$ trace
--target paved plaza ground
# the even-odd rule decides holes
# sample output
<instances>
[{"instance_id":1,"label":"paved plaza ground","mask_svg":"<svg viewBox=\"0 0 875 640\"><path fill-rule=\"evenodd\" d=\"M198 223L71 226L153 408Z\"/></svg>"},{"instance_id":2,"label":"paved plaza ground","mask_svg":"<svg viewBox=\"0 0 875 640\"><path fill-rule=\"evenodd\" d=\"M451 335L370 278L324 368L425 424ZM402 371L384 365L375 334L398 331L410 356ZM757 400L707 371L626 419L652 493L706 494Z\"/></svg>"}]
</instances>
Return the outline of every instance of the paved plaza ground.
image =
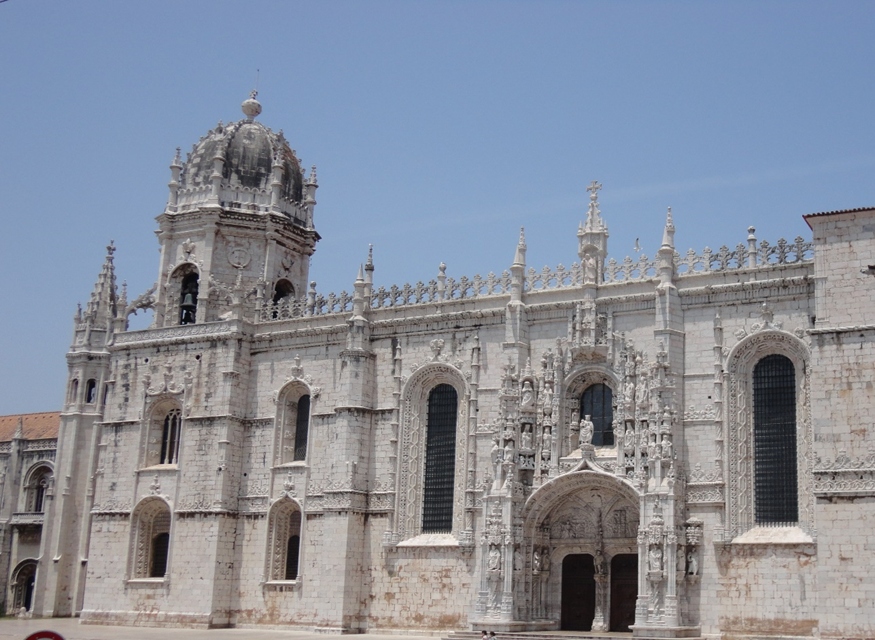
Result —
<instances>
[{"instance_id":1,"label":"paved plaza ground","mask_svg":"<svg viewBox=\"0 0 875 640\"><path fill-rule=\"evenodd\" d=\"M62 618L19 620L12 618L1 618L0 623L0 640L23 640L31 633L47 629L57 632L66 640L254 640L328 640L331 636L303 631L271 629L209 629L150 628L92 625L80 625L77 618ZM368 634L360 637L367 640L423 640L425 636Z\"/></svg>"}]
</instances>

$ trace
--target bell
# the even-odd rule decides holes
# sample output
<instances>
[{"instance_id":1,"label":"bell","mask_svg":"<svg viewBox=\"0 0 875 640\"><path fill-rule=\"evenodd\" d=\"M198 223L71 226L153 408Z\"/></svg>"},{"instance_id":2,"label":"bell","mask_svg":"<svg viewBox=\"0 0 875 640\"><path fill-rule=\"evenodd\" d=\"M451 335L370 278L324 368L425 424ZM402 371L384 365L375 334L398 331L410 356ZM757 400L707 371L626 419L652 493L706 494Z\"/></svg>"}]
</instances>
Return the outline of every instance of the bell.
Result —
<instances>
[{"instance_id":1,"label":"bell","mask_svg":"<svg viewBox=\"0 0 875 640\"><path fill-rule=\"evenodd\" d=\"M190 293L186 293L182 302L181 307L184 310L188 311L192 311L196 310L196 305L194 302L193 295Z\"/></svg>"}]
</instances>

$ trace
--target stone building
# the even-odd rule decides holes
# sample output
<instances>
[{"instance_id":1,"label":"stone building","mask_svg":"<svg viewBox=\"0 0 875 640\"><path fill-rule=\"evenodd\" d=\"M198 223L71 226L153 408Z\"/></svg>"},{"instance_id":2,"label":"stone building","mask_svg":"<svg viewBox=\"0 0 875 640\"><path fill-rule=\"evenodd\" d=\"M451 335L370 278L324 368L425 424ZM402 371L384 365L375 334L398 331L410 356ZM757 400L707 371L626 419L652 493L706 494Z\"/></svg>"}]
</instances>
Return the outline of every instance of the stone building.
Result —
<instances>
[{"instance_id":1,"label":"stone building","mask_svg":"<svg viewBox=\"0 0 875 640\"><path fill-rule=\"evenodd\" d=\"M54 464L60 415L57 411L19 415L0 416L0 575L8 577L7 588L0 591L0 611L11 613L31 610L33 606L35 579L40 551L43 524L48 501L53 494Z\"/></svg>"},{"instance_id":2,"label":"stone building","mask_svg":"<svg viewBox=\"0 0 875 640\"><path fill-rule=\"evenodd\" d=\"M608 260L608 230L593 181L570 267L530 269L522 232L507 271L472 278L448 276L444 264L429 284L377 287L372 254L358 273L351 294L323 295L310 283L309 260L319 239L314 222L316 171L306 173L286 140L255 120L262 108L253 96L243 104L245 120L218 126L172 162L168 204L158 219L161 254L156 286L132 301L116 284L111 245L88 306L77 313L55 465L58 489L47 494L33 603L36 616L80 615L86 623L182 626L288 625L337 632L486 628L504 632L561 629L628 631L640 637L872 637L875 633L875 550L875 451L870 450L875 352L875 208L806 215L814 240L760 241L753 227L735 248L677 253L670 209L655 258ZM128 330L129 316L150 309L154 320L146 330Z\"/></svg>"}]
</instances>

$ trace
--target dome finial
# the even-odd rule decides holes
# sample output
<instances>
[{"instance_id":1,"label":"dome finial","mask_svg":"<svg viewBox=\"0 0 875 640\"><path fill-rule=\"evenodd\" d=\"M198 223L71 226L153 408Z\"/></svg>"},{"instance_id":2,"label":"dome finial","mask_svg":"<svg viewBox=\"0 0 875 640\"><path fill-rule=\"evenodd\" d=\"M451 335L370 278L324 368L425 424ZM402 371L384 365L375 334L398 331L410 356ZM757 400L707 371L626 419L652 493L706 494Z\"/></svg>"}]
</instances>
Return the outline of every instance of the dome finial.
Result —
<instances>
[{"instance_id":1,"label":"dome finial","mask_svg":"<svg viewBox=\"0 0 875 640\"><path fill-rule=\"evenodd\" d=\"M257 89L250 92L250 97L242 103L241 107L243 112L247 117L250 122L261 113L262 109L261 103L256 100L258 93Z\"/></svg>"}]
</instances>

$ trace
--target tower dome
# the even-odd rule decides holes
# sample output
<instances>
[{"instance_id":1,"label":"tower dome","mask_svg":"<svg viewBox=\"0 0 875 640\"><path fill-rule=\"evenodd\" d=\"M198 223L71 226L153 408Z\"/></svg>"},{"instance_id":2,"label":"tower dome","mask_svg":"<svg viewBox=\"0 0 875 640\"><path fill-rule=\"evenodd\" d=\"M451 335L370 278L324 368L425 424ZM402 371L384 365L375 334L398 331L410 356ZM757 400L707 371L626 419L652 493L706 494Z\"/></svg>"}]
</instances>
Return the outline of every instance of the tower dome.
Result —
<instances>
[{"instance_id":1,"label":"tower dome","mask_svg":"<svg viewBox=\"0 0 875 640\"><path fill-rule=\"evenodd\" d=\"M173 162L179 168L178 177L171 185L171 214L205 204L217 204L223 207L251 212L282 212L304 226L308 226L304 176L300 162L281 131L275 132L254 119L262 111L254 91L242 105L245 119L227 124L219 123L195 144L184 163Z\"/></svg>"}]
</instances>

